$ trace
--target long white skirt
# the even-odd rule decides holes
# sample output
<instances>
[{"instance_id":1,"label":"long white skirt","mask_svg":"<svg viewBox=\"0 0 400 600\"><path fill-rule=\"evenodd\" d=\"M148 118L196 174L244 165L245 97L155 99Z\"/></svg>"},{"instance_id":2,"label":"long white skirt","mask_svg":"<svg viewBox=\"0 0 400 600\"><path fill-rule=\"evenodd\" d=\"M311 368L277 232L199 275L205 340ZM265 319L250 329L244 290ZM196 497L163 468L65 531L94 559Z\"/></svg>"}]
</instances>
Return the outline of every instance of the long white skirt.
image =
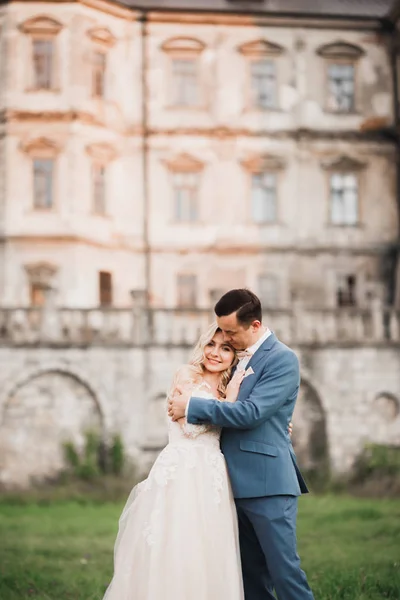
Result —
<instances>
[{"instance_id":1,"label":"long white skirt","mask_svg":"<svg viewBox=\"0 0 400 600\"><path fill-rule=\"evenodd\" d=\"M244 600L238 536L237 517L224 458L217 443L208 443L207 434L194 440L185 440L180 443L168 445L160 454L147 479L134 488L121 515L114 555L114 576L103 600Z\"/></svg>"}]
</instances>

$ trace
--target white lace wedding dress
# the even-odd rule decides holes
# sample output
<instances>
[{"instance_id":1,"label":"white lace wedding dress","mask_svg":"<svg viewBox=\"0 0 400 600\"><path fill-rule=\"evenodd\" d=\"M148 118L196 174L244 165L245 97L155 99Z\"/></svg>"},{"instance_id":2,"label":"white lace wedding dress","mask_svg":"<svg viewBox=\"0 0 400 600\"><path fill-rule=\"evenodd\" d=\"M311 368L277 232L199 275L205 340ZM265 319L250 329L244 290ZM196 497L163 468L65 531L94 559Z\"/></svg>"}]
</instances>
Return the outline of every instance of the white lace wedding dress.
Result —
<instances>
[{"instance_id":1,"label":"white lace wedding dress","mask_svg":"<svg viewBox=\"0 0 400 600\"><path fill-rule=\"evenodd\" d=\"M236 512L224 458L220 450L220 430L213 427L186 424L183 428L177 423L169 420L169 443L156 460L147 479L134 488L121 515L114 554L114 576L103 600L244 600ZM204 381L196 389L196 396L203 397L205 401L213 397Z\"/></svg>"}]
</instances>

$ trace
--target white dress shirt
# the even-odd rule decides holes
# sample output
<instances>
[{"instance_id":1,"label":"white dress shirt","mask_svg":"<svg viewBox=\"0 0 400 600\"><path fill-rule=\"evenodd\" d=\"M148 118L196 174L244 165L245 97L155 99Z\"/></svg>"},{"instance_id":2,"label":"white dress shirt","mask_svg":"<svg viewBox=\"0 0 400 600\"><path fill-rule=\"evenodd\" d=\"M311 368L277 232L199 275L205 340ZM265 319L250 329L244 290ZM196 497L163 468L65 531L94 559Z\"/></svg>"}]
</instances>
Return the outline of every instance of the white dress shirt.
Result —
<instances>
[{"instance_id":1,"label":"white dress shirt","mask_svg":"<svg viewBox=\"0 0 400 600\"><path fill-rule=\"evenodd\" d=\"M272 332L267 328L262 337L250 347L245 350L248 352L248 356L242 358L237 365L237 370L241 370L245 369L251 358L271 334ZM187 418L190 401L190 397L185 410L185 416Z\"/></svg>"},{"instance_id":2,"label":"white dress shirt","mask_svg":"<svg viewBox=\"0 0 400 600\"><path fill-rule=\"evenodd\" d=\"M251 359L251 358L271 334L272 332L267 328L265 332L261 338L254 344L250 347L245 350L249 354L238 361L237 370L244 370L247 366Z\"/></svg>"}]
</instances>

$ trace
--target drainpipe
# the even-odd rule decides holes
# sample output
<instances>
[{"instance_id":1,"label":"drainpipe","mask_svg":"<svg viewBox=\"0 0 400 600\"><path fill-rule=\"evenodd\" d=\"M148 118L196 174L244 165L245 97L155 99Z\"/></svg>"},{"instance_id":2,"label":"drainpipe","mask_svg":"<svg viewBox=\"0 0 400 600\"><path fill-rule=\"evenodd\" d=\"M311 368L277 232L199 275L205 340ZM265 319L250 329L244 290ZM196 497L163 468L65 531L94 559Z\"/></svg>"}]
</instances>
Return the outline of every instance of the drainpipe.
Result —
<instances>
[{"instance_id":1,"label":"drainpipe","mask_svg":"<svg viewBox=\"0 0 400 600\"><path fill-rule=\"evenodd\" d=\"M397 242L394 254L393 277L393 281L391 293L391 303L398 307L400 304L400 117L399 78L397 66L397 60L399 44L396 38L397 31L396 27L392 25L390 33L390 55L393 89L393 99L394 131L397 149L396 172L396 188L397 210L398 232Z\"/></svg>"},{"instance_id":2,"label":"drainpipe","mask_svg":"<svg viewBox=\"0 0 400 600\"><path fill-rule=\"evenodd\" d=\"M151 291L151 253L149 237L149 167L148 163L149 155L149 150L148 112L149 108L148 95L148 83L147 79L148 69L148 50L147 46L148 30L148 21L146 12L142 12L139 21L141 24L141 54L142 58L141 69L142 102L141 102L142 124L142 144L141 148L142 162L143 207L143 220L142 224L143 228L144 272L145 298L145 310L148 326L148 336L149 342L152 337L152 323L150 307Z\"/></svg>"}]
</instances>

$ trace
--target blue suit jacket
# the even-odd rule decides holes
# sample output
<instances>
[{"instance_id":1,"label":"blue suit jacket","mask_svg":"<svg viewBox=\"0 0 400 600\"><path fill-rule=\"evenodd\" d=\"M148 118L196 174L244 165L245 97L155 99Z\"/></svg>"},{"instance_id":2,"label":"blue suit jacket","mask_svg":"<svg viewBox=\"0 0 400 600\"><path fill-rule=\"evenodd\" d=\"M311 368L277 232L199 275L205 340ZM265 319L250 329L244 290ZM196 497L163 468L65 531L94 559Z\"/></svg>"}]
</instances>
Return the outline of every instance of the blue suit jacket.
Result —
<instances>
[{"instance_id":1,"label":"blue suit jacket","mask_svg":"<svg viewBox=\"0 0 400 600\"><path fill-rule=\"evenodd\" d=\"M197 424L210 423L222 427L221 447L226 459L234 496L238 498L246 498L279 495L292 495L296 496L309 491L296 464L296 459L288 432L288 425L291 420L300 384L299 364L295 353L278 340L272 333L252 357L246 368L252 367L254 374L249 375L243 380L236 403L231 403L192 397L190 401L187 419L189 423Z\"/></svg>"}]
</instances>

